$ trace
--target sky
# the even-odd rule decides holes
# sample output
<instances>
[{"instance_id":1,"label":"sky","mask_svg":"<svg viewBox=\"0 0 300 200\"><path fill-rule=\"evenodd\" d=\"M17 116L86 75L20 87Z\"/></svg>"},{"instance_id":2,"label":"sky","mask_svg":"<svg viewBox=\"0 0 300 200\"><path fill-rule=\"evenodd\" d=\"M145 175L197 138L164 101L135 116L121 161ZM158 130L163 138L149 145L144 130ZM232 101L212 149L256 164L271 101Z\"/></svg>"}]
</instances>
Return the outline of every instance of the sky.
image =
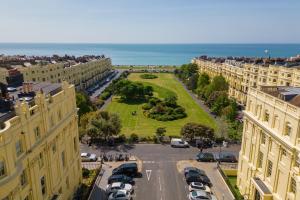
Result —
<instances>
[{"instance_id":1,"label":"sky","mask_svg":"<svg viewBox=\"0 0 300 200\"><path fill-rule=\"evenodd\" d=\"M0 42L71 43L300 43L300 0L294 0L0 0Z\"/></svg>"}]
</instances>

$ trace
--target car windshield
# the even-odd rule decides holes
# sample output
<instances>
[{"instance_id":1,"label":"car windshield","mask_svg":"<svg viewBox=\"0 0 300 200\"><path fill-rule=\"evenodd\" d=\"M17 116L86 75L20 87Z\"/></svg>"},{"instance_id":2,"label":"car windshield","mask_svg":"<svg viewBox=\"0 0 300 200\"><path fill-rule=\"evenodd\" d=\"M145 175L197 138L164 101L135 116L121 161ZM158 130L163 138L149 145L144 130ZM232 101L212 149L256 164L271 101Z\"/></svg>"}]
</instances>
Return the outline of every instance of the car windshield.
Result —
<instances>
[{"instance_id":1,"label":"car windshield","mask_svg":"<svg viewBox=\"0 0 300 200\"><path fill-rule=\"evenodd\" d=\"M86 155L87 157L91 157L89 156L92 154L88 153Z\"/></svg>"}]
</instances>

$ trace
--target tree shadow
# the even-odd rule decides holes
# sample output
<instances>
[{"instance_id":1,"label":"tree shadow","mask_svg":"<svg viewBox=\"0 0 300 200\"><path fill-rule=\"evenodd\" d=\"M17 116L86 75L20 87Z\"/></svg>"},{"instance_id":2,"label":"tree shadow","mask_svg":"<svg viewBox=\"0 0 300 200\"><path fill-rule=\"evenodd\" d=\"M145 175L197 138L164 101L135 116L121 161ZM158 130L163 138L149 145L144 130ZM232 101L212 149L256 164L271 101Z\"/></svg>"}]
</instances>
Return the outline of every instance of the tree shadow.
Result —
<instances>
[{"instance_id":1,"label":"tree shadow","mask_svg":"<svg viewBox=\"0 0 300 200\"><path fill-rule=\"evenodd\" d=\"M120 99L117 101L120 103L122 103L130 105L139 105L147 102L146 99L122 99L124 100Z\"/></svg>"}]
</instances>

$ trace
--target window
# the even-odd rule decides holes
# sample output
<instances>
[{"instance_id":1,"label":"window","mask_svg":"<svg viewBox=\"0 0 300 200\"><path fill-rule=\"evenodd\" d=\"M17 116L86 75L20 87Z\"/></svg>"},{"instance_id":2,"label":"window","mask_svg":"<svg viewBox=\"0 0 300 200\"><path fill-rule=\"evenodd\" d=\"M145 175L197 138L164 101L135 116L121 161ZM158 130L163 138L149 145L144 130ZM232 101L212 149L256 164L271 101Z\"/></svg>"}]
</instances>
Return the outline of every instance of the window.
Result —
<instances>
[{"instance_id":1,"label":"window","mask_svg":"<svg viewBox=\"0 0 300 200\"><path fill-rule=\"evenodd\" d=\"M3 160L2 162L0 159L0 179L4 177L6 174L5 168L5 164Z\"/></svg>"},{"instance_id":2,"label":"window","mask_svg":"<svg viewBox=\"0 0 300 200\"><path fill-rule=\"evenodd\" d=\"M61 111L60 109L58 112L58 119L61 120L62 116Z\"/></svg>"},{"instance_id":3,"label":"window","mask_svg":"<svg viewBox=\"0 0 300 200\"><path fill-rule=\"evenodd\" d=\"M287 136L291 136L292 128L291 124L288 122L287 121L285 128L285 135Z\"/></svg>"},{"instance_id":4,"label":"window","mask_svg":"<svg viewBox=\"0 0 300 200\"><path fill-rule=\"evenodd\" d=\"M54 141L52 145L52 152L55 153L56 151L56 142Z\"/></svg>"},{"instance_id":5,"label":"window","mask_svg":"<svg viewBox=\"0 0 300 200\"><path fill-rule=\"evenodd\" d=\"M46 183L45 176L43 176L43 178L42 176L40 180L41 188L42 195L45 195L46 193Z\"/></svg>"},{"instance_id":6,"label":"window","mask_svg":"<svg viewBox=\"0 0 300 200\"><path fill-rule=\"evenodd\" d=\"M291 178L290 187L290 192L295 194L296 192L296 187L297 189L296 185L297 186L296 183L295 179L293 178Z\"/></svg>"},{"instance_id":7,"label":"window","mask_svg":"<svg viewBox=\"0 0 300 200\"><path fill-rule=\"evenodd\" d=\"M73 139L74 150L76 153L78 148L77 147L77 138L75 136Z\"/></svg>"},{"instance_id":8,"label":"window","mask_svg":"<svg viewBox=\"0 0 300 200\"><path fill-rule=\"evenodd\" d=\"M34 78L32 78L32 81L35 82L37 80Z\"/></svg>"},{"instance_id":9,"label":"window","mask_svg":"<svg viewBox=\"0 0 300 200\"><path fill-rule=\"evenodd\" d=\"M41 152L39 155L39 166L41 169L44 165L43 153Z\"/></svg>"},{"instance_id":10,"label":"window","mask_svg":"<svg viewBox=\"0 0 300 200\"><path fill-rule=\"evenodd\" d=\"M265 112L264 121L268 122L269 120L269 116L270 118L269 113L267 110Z\"/></svg>"},{"instance_id":11,"label":"window","mask_svg":"<svg viewBox=\"0 0 300 200\"><path fill-rule=\"evenodd\" d=\"M35 139L38 140L39 140L41 136L40 133L40 128L38 127L37 126L34 130L35 135Z\"/></svg>"},{"instance_id":12,"label":"window","mask_svg":"<svg viewBox=\"0 0 300 200\"><path fill-rule=\"evenodd\" d=\"M22 144L20 140L19 139L16 143L16 151L17 157L21 155L23 152Z\"/></svg>"},{"instance_id":13,"label":"window","mask_svg":"<svg viewBox=\"0 0 300 200\"><path fill-rule=\"evenodd\" d=\"M23 170L22 174L21 172L20 180L21 186L25 186L27 183L27 178L25 170Z\"/></svg>"},{"instance_id":14,"label":"window","mask_svg":"<svg viewBox=\"0 0 300 200\"><path fill-rule=\"evenodd\" d=\"M263 158L263 153L261 152L259 152L258 157L258 168L262 168Z\"/></svg>"},{"instance_id":15,"label":"window","mask_svg":"<svg viewBox=\"0 0 300 200\"><path fill-rule=\"evenodd\" d=\"M270 177L272 175L272 171L273 163L270 161L268 161L267 173L267 177Z\"/></svg>"},{"instance_id":16,"label":"window","mask_svg":"<svg viewBox=\"0 0 300 200\"><path fill-rule=\"evenodd\" d=\"M66 165L65 160L65 153L64 150L61 154L62 164L63 167L65 167L65 163Z\"/></svg>"},{"instance_id":17,"label":"window","mask_svg":"<svg viewBox=\"0 0 300 200\"><path fill-rule=\"evenodd\" d=\"M266 142L266 136L262 131L261 133L261 144L265 144Z\"/></svg>"},{"instance_id":18,"label":"window","mask_svg":"<svg viewBox=\"0 0 300 200\"><path fill-rule=\"evenodd\" d=\"M69 177L67 177L66 182L67 189L69 189L70 186L69 181Z\"/></svg>"}]
</instances>

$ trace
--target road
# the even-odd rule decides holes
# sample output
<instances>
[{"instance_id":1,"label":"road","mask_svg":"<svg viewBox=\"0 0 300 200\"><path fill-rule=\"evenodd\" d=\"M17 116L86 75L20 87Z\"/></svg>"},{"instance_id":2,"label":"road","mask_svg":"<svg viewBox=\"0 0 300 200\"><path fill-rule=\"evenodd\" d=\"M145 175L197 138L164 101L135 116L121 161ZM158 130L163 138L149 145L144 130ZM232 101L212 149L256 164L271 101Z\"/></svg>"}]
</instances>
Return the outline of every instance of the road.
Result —
<instances>
[{"instance_id":1,"label":"road","mask_svg":"<svg viewBox=\"0 0 300 200\"><path fill-rule=\"evenodd\" d=\"M135 156L141 160L142 164L142 178L136 178L136 185L135 183L136 191L133 199L141 200L139 199L148 200L182 200L187 199L188 192L188 188L185 182L183 174L179 172L177 165L179 161L185 160L187 161L194 160L196 155L199 151L198 149L193 147L186 149L172 148L168 145L152 144L138 144L134 145L123 145L117 148L108 148L102 147L98 149L91 149L85 145L81 145L81 152L92 152L100 155L104 152L107 154L114 154L122 152L128 153ZM213 190L222 195L224 194L224 200L233 200L232 196L226 185L222 180L216 169L215 163L199 163L201 168L205 170L213 183ZM241 146L231 146L227 148L222 148L222 151L231 152L237 154ZM213 148L206 151L218 153L220 148ZM96 199L97 195L93 194L91 200ZM111 173L107 173L106 177ZM105 184L105 180L101 181Z\"/></svg>"},{"instance_id":2,"label":"road","mask_svg":"<svg viewBox=\"0 0 300 200\"><path fill-rule=\"evenodd\" d=\"M94 91L92 95L89 96L91 97L89 98L94 99L102 93L109 85L112 81L118 78L120 78L118 77L122 74L123 70L115 70L118 72L111 80L95 91Z\"/></svg>"}]
</instances>

